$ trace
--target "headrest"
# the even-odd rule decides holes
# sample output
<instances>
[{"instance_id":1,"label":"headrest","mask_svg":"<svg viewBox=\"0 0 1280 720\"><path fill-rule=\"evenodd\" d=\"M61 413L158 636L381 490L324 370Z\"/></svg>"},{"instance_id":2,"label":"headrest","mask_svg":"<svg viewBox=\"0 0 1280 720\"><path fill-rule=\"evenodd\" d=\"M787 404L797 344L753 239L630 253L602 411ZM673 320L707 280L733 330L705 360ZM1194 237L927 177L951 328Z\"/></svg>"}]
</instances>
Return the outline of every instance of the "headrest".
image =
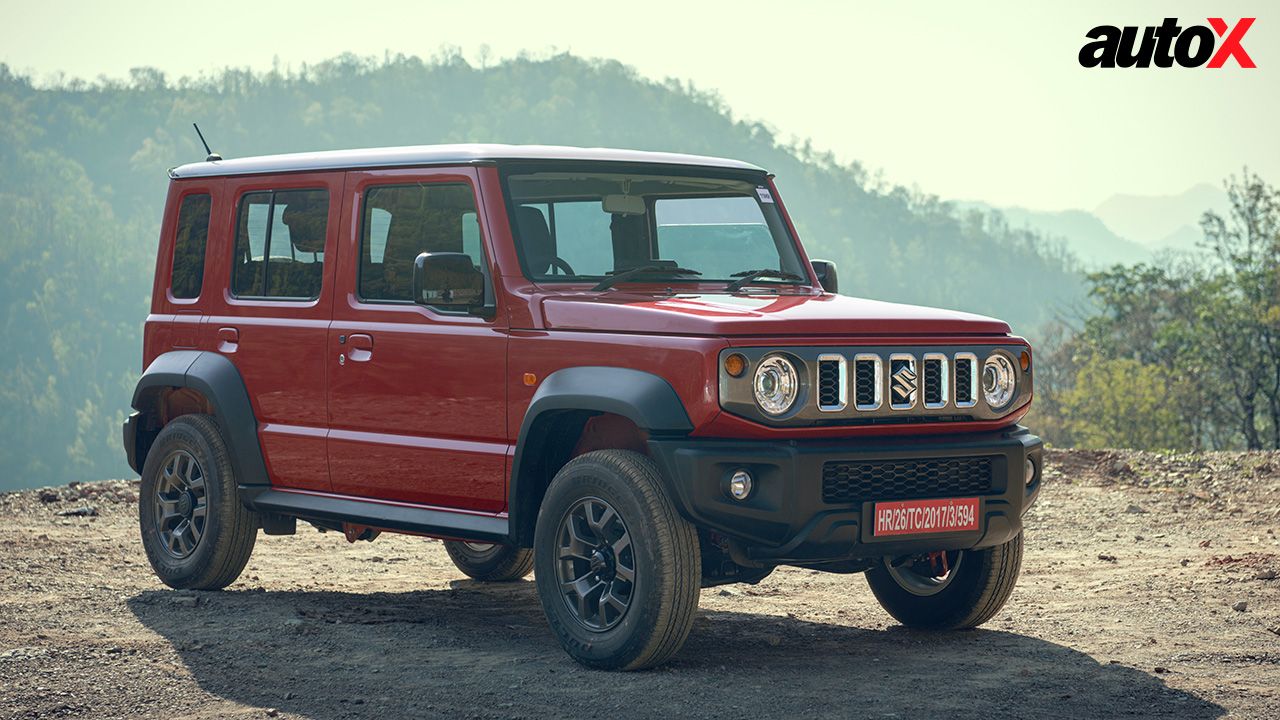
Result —
<instances>
[{"instance_id":1,"label":"headrest","mask_svg":"<svg viewBox=\"0 0 1280 720\"><path fill-rule=\"evenodd\" d=\"M294 247L299 251L317 253L324 251L327 220L327 202L314 202L304 194L300 193L291 197L281 217L282 222L288 227L290 240Z\"/></svg>"},{"instance_id":2,"label":"headrest","mask_svg":"<svg viewBox=\"0 0 1280 720\"><path fill-rule=\"evenodd\" d=\"M525 258L530 271L536 275L544 275L549 271L556 256L556 248L545 217L539 208L519 205L516 209L517 226Z\"/></svg>"}]
</instances>

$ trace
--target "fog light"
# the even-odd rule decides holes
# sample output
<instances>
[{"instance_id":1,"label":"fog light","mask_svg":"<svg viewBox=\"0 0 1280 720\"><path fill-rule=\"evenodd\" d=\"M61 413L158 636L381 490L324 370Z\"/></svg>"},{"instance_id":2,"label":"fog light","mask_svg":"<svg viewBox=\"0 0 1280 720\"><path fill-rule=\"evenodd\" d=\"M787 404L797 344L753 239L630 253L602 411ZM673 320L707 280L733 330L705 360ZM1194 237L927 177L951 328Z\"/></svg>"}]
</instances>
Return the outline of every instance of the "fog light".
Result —
<instances>
[{"instance_id":1,"label":"fog light","mask_svg":"<svg viewBox=\"0 0 1280 720\"><path fill-rule=\"evenodd\" d=\"M1026 459L1024 465L1025 483L1028 487L1032 483L1035 477L1036 470L1034 462L1030 458Z\"/></svg>"},{"instance_id":2,"label":"fog light","mask_svg":"<svg viewBox=\"0 0 1280 720\"><path fill-rule=\"evenodd\" d=\"M730 478L728 485L728 492L733 499L741 501L747 499L750 495L753 489L753 479L750 473L745 470L736 470Z\"/></svg>"}]
</instances>

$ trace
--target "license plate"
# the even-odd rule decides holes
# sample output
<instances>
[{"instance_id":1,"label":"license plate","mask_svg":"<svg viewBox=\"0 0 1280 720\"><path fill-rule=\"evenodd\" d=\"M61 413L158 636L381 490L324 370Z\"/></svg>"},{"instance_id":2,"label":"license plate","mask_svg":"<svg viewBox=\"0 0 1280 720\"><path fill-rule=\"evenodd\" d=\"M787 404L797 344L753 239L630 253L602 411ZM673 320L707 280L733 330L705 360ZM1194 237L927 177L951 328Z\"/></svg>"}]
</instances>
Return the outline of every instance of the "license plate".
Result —
<instances>
[{"instance_id":1,"label":"license plate","mask_svg":"<svg viewBox=\"0 0 1280 720\"><path fill-rule=\"evenodd\" d=\"M874 504L874 536L960 532L978 530L979 499L975 497L908 501L880 502Z\"/></svg>"}]
</instances>

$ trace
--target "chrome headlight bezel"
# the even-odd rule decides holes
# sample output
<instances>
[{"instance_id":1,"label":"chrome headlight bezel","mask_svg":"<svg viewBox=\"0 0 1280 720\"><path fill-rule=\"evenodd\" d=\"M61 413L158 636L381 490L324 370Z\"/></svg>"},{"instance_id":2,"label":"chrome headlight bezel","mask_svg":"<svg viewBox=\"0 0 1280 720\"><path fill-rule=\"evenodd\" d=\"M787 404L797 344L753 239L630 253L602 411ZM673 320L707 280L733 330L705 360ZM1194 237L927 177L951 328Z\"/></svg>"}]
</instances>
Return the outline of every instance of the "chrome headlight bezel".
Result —
<instances>
[{"instance_id":1,"label":"chrome headlight bezel","mask_svg":"<svg viewBox=\"0 0 1280 720\"><path fill-rule=\"evenodd\" d=\"M1006 353L999 351L995 351L988 355L983 364L980 377L980 389L984 401L991 410L1000 411L1008 408L1014 399L1018 397L1018 362Z\"/></svg>"},{"instance_id":2,"label":"chrome headlight bezel","mask_svg":"<svg viewBox=\"0 0 1280 720\"><path fill-rule=\"evenodd\" d=\"M796 363L782 353L772 353L761 359L756 365L751 380L752 395L758 409L767 416L776 418L785 415L794 408L801 394L801 375Z\"/></svg>"}]
</instances>

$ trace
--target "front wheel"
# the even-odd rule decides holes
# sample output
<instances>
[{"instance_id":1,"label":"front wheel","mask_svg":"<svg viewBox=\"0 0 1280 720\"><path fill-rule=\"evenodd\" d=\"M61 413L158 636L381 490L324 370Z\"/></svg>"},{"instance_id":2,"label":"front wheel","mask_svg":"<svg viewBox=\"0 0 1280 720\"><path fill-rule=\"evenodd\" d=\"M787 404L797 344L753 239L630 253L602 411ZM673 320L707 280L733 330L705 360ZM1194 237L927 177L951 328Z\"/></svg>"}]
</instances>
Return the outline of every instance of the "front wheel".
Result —
<instances>
[{"instance_id":1,"label":"front wheel","mask_svg":"<svg viewBox=\"0 0 1280 720\"><path fill-rule=\"evenodd\" d=\"M946 630L973 628L991 619L1006 603L1016 583L1023 553L1023 538L1021 533L1004 544L985 549L938 552L923 556L887 558L866 573L871 590L885 610L904 625L919 629Z\"/></svg>"},{"instance_id":2,"label":"front wheel","mask_svg":"<svg viewBox=\"0 0 1280 720\"><path fill-rule=\"evenodd\" d=\"M548 622L566 651L582 665L600 669L636 670L659 665L678 651L690 633L700 594L700 556L696 531L678 513L663 487L657 468L649 458L631 451L604 450L587 453L566 464L555 476L545 496L537 520L534 545L537 588Z\"/></svg>"},{"instance_id":3,"label":"front wheel","mask_svg":"<svg viewBox=\"0 0 1280 720\"><path fill-rule=\"evenodd\" d=\"M478 543L467 541L445 541L444 545L451 559L458 569L473 579L490 582L502 582L518 580L528 575L533 566L533 554L531 550L500 543Z\"/></svg>"}]
</instances>

